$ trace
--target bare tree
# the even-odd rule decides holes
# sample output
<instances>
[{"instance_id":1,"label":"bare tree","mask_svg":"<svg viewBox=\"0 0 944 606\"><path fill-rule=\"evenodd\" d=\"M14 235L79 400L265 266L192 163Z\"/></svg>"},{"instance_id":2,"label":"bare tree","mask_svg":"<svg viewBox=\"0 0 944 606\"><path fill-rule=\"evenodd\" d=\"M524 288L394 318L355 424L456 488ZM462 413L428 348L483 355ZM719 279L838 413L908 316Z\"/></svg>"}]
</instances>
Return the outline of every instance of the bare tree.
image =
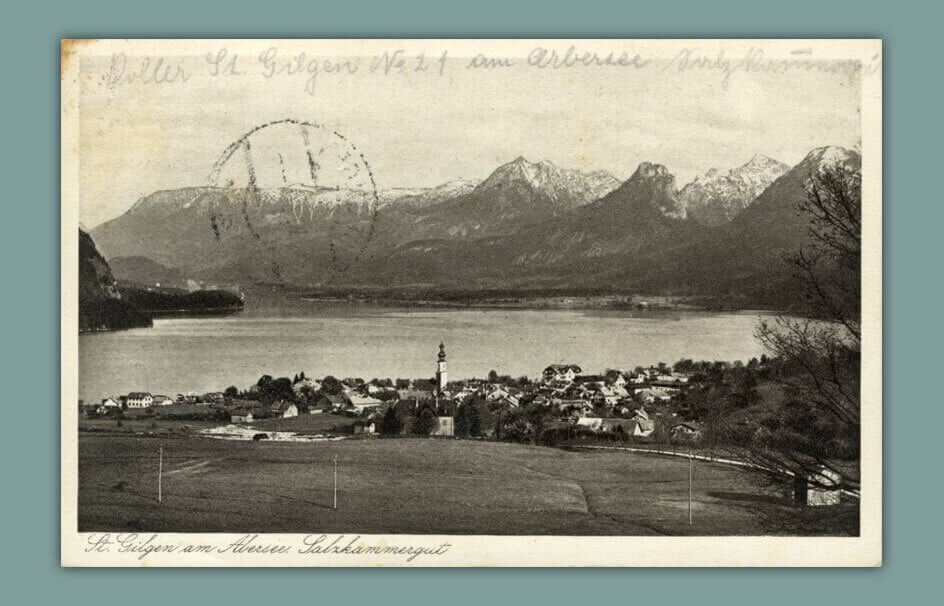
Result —
<instances>
[{"instance_id":1,"label":"bare tree","mask_svg":"<svg viewBox=\"0 0 944 606\"><path fill-rule=\"evenodd\" d=\"M859 466L842 463L858 458L860 431L860 352L861 174L859 168L848 163L838 163L817 169L806 182L806 198L798 204L799 212L809 219L810 245L789 259L804 287L806 309L802 317L784 315L758 326L757 336L773 354L785 397L784 401L759 413L752 423L749 436L740 428L740 454L780 481L789 480L802 492L810 485L831 488L859 489Z\"/></svg>"}]
</instances>

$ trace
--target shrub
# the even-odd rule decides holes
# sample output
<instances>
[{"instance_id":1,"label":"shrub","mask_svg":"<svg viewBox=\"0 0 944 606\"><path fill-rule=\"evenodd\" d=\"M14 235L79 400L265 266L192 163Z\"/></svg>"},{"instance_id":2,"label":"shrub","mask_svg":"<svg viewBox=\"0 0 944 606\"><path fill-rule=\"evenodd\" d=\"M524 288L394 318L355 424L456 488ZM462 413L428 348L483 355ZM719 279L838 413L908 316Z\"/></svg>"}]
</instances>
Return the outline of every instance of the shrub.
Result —
<instances>
[{"instance_id":1,"label":"shrub","mask_svg":"<svg viewBox=\"0 0 944 606\"><path fill-rule=\"evenodd\" d=\"M403 420L395 407L391 406L387 410L383 416L378 426L378 430L381 435L390 436L395 436L400 434L403 429Z\"/></svg>"},{"instance_id":2,"label":"shrub","mask_svg":"<svg viewBox=\"0 0 944 606\"><path fill-rule=\"evenodd\" d=\"M415 435L422 436L427 436L431 434L434 429L438 426L438 421L434 412L428 408L426 408L419 412L415 419L412 427L412 431Z\"/></svg>"}]
</instances>

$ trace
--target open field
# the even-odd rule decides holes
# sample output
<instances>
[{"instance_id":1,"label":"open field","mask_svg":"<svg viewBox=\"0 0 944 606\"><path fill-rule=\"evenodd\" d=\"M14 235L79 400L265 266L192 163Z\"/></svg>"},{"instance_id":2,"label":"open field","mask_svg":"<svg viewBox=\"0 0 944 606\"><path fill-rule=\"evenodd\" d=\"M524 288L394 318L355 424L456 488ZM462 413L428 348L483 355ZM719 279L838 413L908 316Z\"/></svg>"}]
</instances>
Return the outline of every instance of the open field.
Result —
<instances>
[{"instance_id":1,"label":"open field","mask_svg":"<svg viewBox=\"0 0 944 606\"><path fill-rule=\"evenodd\" d=\"M332 433L336 434L351 433L355 419L341 415L325 413L311 415L302 413L298 417L262 419L251 424L252 427L261 431L283 431L294 432L300 435L315 435Z\"/></svg>"},{"instance_id":2,"label":"open field","mask_svg":"<svg viewBox=\"0 0 944 606\"><path fill-rule=\"evenodd\" d=\"M836 534L857 532L857 505L854 501L836 508L795 509L762 485L759 479L736 468L703 463L695 465L693 526L688 526L688 463L685 459L616 452L574 452L515 444L441 439L348 440L318 443L237 442L168 435L157 437L82 432L79 442L79 527L81 531L332 532L436 534L686 535ZM164 446L163 504L157 501L157 456L159 444ZM332 509L333 457L339 457L339 508Z\"/></svg>"},{"instance_id":3,"label":"open field","mask_svg":"<svg viewBox=\"0 0 944 606\"><path fill-rule=\"evenodd\" d=\"M170 419L128 418L117 419L108 417L88 418L80 415L78 425L81 432L88 432L101 433L113 436L122 434L131 435L143 432L150 432L169 435L178 434L182 436L187 435L194 430L216 427L221 425L221 421L201 421Z\"/></svg>"},{"instance_id":4,"label":"open field","mask_svg":"<svg viewBox=\"0 0 944 606\"><path fill-rule=\"evenodd\" d=\"M83 431L116 434L133 434L141 432L148 432L159 435L186 434L194 430L213 428L225 425L228 421L214 420L194 420L186 418L177 418L166 413L180 407L173 406L158 410L163 416L128 415L120 419L106 417L88 418L80 415L79 428ZM305 414L290 418L276 418L262 419L246 425L262 432L293 432L299 435L351 434L355 419L337 414L322 413L313 415ZM204 412L208 410L206 406L196 409Z\"/></svg>"}]
</instances>

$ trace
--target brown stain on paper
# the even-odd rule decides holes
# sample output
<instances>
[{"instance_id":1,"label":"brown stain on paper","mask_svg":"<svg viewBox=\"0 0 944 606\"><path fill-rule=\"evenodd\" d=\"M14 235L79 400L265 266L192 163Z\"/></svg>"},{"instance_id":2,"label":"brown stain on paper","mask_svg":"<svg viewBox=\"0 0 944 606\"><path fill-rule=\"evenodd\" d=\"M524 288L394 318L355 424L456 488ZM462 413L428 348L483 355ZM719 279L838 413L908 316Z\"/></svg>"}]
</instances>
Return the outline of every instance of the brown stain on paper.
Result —
<instances>
[{"instance_id":1,"label":"brown stain on paper","mask_svg":"<svg viewBox=\"0 0 944 606\"><path fill-rule=\"evenodd\" d=\"M97 39L61 39L60 44L60 74L64 75L68 68L72 57L77 54L82 47L86 46L98 41Z\"/></svg>"}]
</instances>

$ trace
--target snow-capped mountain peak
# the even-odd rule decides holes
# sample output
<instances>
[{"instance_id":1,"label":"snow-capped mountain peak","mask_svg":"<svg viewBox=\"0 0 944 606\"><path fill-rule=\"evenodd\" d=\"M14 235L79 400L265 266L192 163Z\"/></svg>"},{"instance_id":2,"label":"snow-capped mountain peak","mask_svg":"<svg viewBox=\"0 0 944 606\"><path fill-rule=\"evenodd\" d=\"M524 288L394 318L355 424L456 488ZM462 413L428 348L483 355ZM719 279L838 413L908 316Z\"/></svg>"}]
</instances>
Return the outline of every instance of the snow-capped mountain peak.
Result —
<instances>
[{"instance_id":1,"label":"snow-capped mountain peak","mask_svg":"<svg viewBox=\"0 0 944 606\"><path fill-rule=\"evenodd\" d=\"M680 195L688 217L707 225L718 225L728 222L762 193L770 184L789 170L789 166L761 154L755 154L749 161L739 167L724 171L713 168L704 174L697 177L682 189Z\"/></svg>"},{"instance_id":2,"label":"snow-capped mountain peak","mask_svg":"<svg viewBox=\"0 0 944 606\"><path fill-rule=\"evenodd\" d=\"M825 146L811 150L800 164L801 166L806 165L820 169L826 166L856 162L859 156L856 152L837 146Z\"/></svg>"},{"instance_id":3,"label":"snow-capped mountain peak","mask_svg":"<svg viewBox=\"0 0 944 606\"><path fill-rule=\"evenodd\" d=\"M581 204L589 202L605 195L617 187L619 182L613 175L606 171L600 170L587 173L578 170L564 169L547 160L541 160L537 162L531 162L519 155L516 159L499 167L474 190L478 192L483 192L499 187L524 186L553 200L569 199Z\"/></svg>"}]
</instances>

